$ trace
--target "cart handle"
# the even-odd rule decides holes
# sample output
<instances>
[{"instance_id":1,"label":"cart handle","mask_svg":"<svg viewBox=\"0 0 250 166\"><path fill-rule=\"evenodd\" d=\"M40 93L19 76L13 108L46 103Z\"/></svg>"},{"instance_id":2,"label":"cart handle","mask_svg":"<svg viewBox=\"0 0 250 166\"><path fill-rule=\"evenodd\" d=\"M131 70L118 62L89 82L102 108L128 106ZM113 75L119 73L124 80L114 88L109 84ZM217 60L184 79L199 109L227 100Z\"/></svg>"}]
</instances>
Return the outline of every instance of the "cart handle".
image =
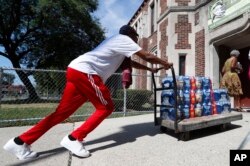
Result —
<instances>
[{"instance_id":1,"label":"cart handle","mask_svg":"<svg viewBox=\"0 0 250 166\"><path fill-rule=\"evenodd\" d=\"M175 74L175 70L174 69L173 66L170 67L173 79L174 86L173 88L175 96L174 94L175 104L174 103L175 114L175 118L176 116L174 124L175 128L175 132L178 132L178 124L177 126L178 120L178 115L177 117L178 113L177 114L178 110L177 95L177 83ZM156 85L154 73L152 71L152 80L154 88L154 121L155 125L159 125L157 120L156 109L157 105L156 100L156 91L159 90L164 90L164 88L157 88Z\"/></svg>"}]
</instances>

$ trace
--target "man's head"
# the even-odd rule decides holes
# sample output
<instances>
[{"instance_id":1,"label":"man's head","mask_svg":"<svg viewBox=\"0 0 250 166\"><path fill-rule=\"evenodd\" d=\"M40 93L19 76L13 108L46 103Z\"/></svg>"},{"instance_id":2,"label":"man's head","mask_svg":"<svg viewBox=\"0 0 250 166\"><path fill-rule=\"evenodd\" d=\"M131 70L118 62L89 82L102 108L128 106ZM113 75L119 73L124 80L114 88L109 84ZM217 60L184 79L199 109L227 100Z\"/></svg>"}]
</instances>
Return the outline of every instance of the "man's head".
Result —
<instances>
[{"instance_id":1,"label":"man's head","mask_svg":"<svg viewBox=\"0 0 250 166\"><path fill-rule=\"evenodd\" d=\"M241 53L237 50L232 50L230 53L231 57L232 56L238 57L240 54Z\"/></svg>"},{"instance_id":2,"label":"man's head","mask_svg":"<svg viewBox=\"0 0 250 166\"><path fill-rule=\"evenodd\" d=\"M128 25L124 25L120 28L119 33L121 34L129 36L129 37L137 43L138 41L138 36L139 36L136 31L135 29Z\"/></svg>"}]
</instances>

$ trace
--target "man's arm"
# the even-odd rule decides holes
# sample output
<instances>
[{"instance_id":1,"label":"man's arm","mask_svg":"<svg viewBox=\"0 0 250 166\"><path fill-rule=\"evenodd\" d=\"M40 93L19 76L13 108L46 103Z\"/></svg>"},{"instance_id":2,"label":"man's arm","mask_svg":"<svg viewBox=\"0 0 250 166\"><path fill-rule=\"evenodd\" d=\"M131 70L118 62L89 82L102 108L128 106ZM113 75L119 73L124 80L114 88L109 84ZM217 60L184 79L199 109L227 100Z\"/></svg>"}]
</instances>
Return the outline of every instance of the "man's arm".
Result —
<instances>
[{"instance_id":1,"label":"man's arm","mask_svg":"<svg viewBox=\"0 0 250 166\"><path fill-rule=\"evenodd\" d=\"M139 69L146 70L150 71L154 73L161 69L163 68L156 69L158 68L150 68L145 65L139 63L135 61L131 60L131 66L134 68Z\"/></svg>"},{"instance_id":2,"label":"man's arm","mask_svg":"<svg viewBox=\"0 0 250 166\"><path fill-rule=\"evenodd\" d=\"M164 66L164 69L168 69L174 64L167 62L169 61L163 60L159 58L153 54L145 51L143 50L141 50L135 53L135 54L141 58L142 59L152 64L159 64Z\"/></svg>"}]
</instances>

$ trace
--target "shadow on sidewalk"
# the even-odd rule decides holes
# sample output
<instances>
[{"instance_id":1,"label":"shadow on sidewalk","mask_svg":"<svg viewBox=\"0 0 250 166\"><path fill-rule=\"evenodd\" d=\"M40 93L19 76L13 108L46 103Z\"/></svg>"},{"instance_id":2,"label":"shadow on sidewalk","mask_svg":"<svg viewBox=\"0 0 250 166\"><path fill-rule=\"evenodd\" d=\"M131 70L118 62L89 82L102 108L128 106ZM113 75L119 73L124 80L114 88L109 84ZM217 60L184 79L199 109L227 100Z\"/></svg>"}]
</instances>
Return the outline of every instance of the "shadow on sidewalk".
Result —
<instances>
[{"instance_id":1,"label":"shadow on sidewalk","mask_svg":"<svg viewBox=\"0 0 250 166\"><path fill-rule=\"evenodd\" d=\"M20 161L17 163L6 165L9 166L24 166L32 163L33 164L35 165L37 163L41 163L41 160L44 160L46 158L53 157L58 155L62 153L68 152L65 148L61 147L59 148L58 148L50 150L39 152L38 153L38 157L34 159L24 161Z\"/></svg>"},{"instance_id":2,"label":"shadow on sidewalk","mask_svg":"<svg viewBox=\"0 0 250 166\"><path fill-rule=\"evenodd\" d=\"M145 123L130 125L124 126L122 127L122 131L97 139L90 141L88 141L84 144L86 145L95 144L108 141L113 141L115 142L108 145L102 146L97 148L89 149L90 152L94 152L96 151L105 149L117 146L128 143L136 141L137 138L144 136L154 136L158 134L162 134L160 131L159 126L155 126L153 122L148 122L150 123Z\"/></svg>"},{"instance_id":3,"label":"shadow on sidewalk","mask_svg":"<svg viewBox=\"0 0 250 166\"><path fill-rule=\"evenodd\" d=\"M96 144L98 143L110 141L114 141L114 143L113 143L95 148L89 150L91 153L96 151L105 149L110 148L124 144L136 141L137 138L147 135L150 136L154 136L158 134L166 134L177 139L178 142L178 137L179 135L172 130L167 130L167 131L163 133L159 130L160 126L154 126L154 123L140 123L142 124L137 124L124 126L120 132L109 135L101 138L86 142L85 145ZM242 126L231 124L228 128L222 131L220 130L219 126L215 126L201 129L193 131L192 132L190 140L193 140L212 135L218 134L239 128Z\"/></svg>"}]
</instances>

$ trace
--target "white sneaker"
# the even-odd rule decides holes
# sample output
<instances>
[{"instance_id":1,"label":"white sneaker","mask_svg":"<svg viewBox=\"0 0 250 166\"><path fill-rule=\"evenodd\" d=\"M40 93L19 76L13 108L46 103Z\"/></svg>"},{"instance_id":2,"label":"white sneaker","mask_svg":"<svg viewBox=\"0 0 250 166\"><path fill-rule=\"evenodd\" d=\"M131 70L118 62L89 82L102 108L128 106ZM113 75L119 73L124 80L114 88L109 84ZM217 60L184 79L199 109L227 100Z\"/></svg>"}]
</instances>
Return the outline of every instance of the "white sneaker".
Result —
<instances>
[{"instance_id":1,"label":"white sneaker","mask_svg":"<svg viewBox=\"0 0 250 166\"><path fill-rule=\"evenodd\" d=\"M18 145L14 142L14 138L10 139L3 147L3 149L4 149L9 152L13 154L20 160L24 160L36 158L38 155L37 153L30 150L30 146L25 143L22 145Z\"/></svg>"},{"instance_id":2,"label":"white sneaker","mask_svg":"<svg viewBox=\"0 0 250 166\"><path fill-rule=\"evenodd\" d=\"M62 140L60 144L67 149L77 156L82 157L88 157L90 156L90 152L87 150L85 148L81 142L77 140L73 141L71 141L68 137L68 135L66 135Z\"/></svg>"}]
</instances>

